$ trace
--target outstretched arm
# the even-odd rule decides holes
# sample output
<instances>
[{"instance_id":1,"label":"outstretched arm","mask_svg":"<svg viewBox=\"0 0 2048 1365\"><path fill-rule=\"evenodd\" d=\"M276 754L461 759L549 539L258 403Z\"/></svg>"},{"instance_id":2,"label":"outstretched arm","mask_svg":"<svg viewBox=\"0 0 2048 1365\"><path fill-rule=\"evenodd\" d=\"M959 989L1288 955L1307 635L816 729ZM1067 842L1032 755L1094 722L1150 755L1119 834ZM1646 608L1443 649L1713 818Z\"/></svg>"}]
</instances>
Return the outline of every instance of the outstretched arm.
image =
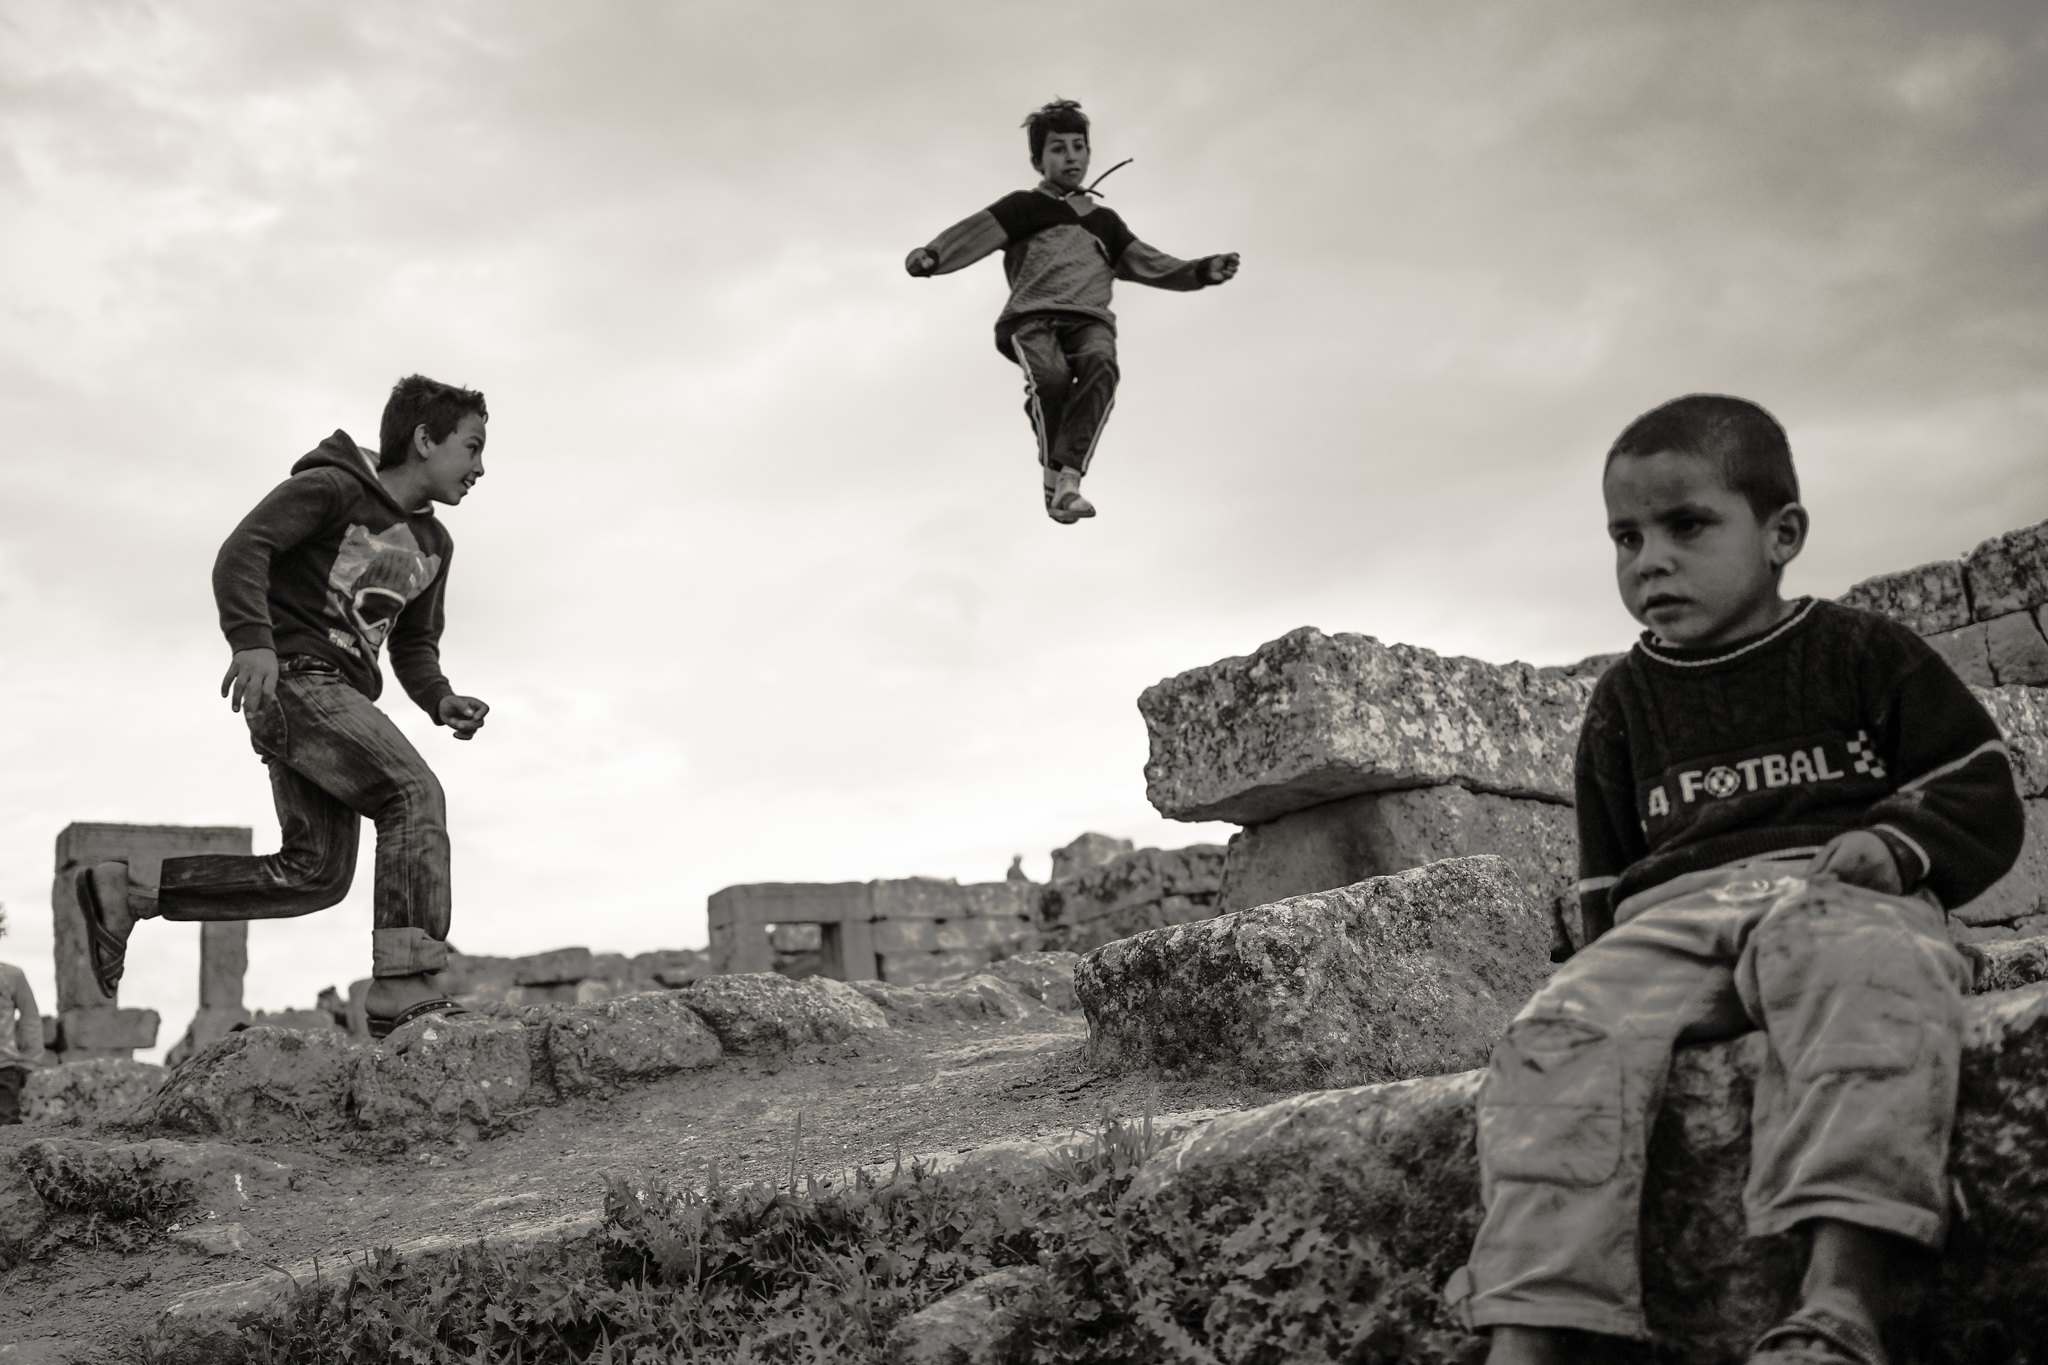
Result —
<instances>
[{"instance_id":1,"label":"outstretched arm","mask_svg":"<svg viewBox=\"0 0 2048 1365\"><path fill-rule=\"evenodd\" d=\"M926 246L913 250L905 260L906 272L915 277L950 273L972 264L1004 246L1009 236L990 211L982 210L948 228Z\"/></svg>"},{"instance_id":2,"label":"outstretched arm","mask_svg":"<svg viewBox=\"0 0 2048 1365\"><path fill-rule=\"evenodd\" d=\"M1132 239L1118 263L1116 275L1120 279L1164 289L1184 291L1195 290L1224 282L1234 277L1239 266L1239 255L1235 253L1207 256L1191 261L1180 260L1140 240Z\"/></svg>"}]
</instances>

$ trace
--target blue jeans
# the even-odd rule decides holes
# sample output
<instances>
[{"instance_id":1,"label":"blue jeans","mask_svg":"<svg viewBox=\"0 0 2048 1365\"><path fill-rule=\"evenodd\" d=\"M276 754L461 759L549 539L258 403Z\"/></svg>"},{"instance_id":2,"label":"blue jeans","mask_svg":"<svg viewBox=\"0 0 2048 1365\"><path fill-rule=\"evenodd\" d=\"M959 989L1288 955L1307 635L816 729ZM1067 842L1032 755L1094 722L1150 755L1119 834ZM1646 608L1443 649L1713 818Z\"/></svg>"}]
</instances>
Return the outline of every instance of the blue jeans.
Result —
<instances>
[{"instance_id":1,"label":"blue jeans","mask_svg":"<svg viewBox=\"0 0 2048 1365\"><path fill-rule=\"evenodd\" d=\"M282 660L275 704L246 713L254 746L268 766L283 842L277 853L258 856L211 854L164 859L157 898L162 917L175 922L290 918L330 907L344 898L351 882L357 855L360 816L374 820L377 829L374 891L373 976L390 977L437 971L446 966L451 907L450 852L442 787L423 759L387 716L325 661L295 654Z\"/></svg>"}]
</instances>

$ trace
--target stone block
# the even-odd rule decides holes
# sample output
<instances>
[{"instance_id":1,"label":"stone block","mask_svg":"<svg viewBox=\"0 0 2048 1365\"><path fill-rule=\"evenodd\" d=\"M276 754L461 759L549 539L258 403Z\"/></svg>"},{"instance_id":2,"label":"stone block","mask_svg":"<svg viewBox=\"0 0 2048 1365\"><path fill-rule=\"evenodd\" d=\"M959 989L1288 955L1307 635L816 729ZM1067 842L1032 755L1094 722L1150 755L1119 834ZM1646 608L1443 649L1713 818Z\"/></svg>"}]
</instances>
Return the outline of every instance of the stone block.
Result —
<instances>
[{"instance_id":1,"label":"stone block","mask_svg":"<svg viewBox=\"0 0 2048 1365\"><path fill-rule=\"evenodd\" d=\"M593 976L593 955L587 947L569 947L514 959L514 984L522 987L573 984Z\"/></svg>"},{"instance_id":2,"label":"stone block","mask_svg":"<svg viewBox=\"0 0 2048 1365\"><path fill-rule=\"evenodd\" d=\"M1469 1365L1484 1344L1454 1320L1439 1291L1468 1254L1481 1212L1474 1134L1479 1072L1316 1093L1211 1119L1146 1161L1130 1186L1126 1232L1135 1255L1187 1253L1173 1241L1191 1226L1209 1229L1224 1252L1200 1262L1203 1281L1181 1291L1251 1304L1243 1287L1269 1273L1270 1243L1228 1234L1261 1219L1266 1226L1316 1226L1321 1247L1290 1272L1308 1286L1330 1274L1348 1297L1331 1337L1384 1343L1404 1365ZM2018 1359L2024 1342L2048 1339L2048 1189L2038 1170L2048 1149L2048 984L1973 998L1967 1005L1959 1110L1950 1167L1967 1220L1958 1224L1915 1313L1903 1325L1893 1359L1955 1362ZM1755 1032L1735 1040L1678 1049L1651 1140L1641 1225L1645 1304L1654 1343L1619 1349L1611 1360L1672 1365L1740 1365L1756 1338L1796 1297L1801 1260L1789 1238L1749 1239L1742 1224L1741 1197L1749 1162L1749 1108L1765 1041ZM1254 1341L1258 1324L1237 1313L1231 1320L1239 1341Z\"/></svg>"},{"instance_id":3,"label":"stone block","mask_svg":"<svg viewBox=\"0 0 2048 1365\"><path fill-rule=\"evenodd\" d=\"M1576 828L1572 809L1562 806L1442 786L1354 796L1246 827L1232 838L1224 862L1220 908L1235 911L1411 869L1442 859L1494 853L1506 860L1524 895L1547 912L1556 904L1569 908L1576 875Z\"/></svg>"},{"instance_id":4,"label":"stone block","mask_svg":"<svg viewBox=\"0 0 2048 1365\"><path fill-rule=\"evenodd\" d=\"M1975 617L1981 622L2048 603L2048 521L2006 533L1983 542L1965 558L1964 567Z\"/></svg>"},{"instance_id":5,"label":"stone block","mask_svg":"<svg viewBox=\"0 0 2048 1365\"><path fill-rule=\"evenodd\" d=\"M167 1073L164 1067L138 1061L108 1059L72 1062L31 1071L24 1085L21 1098L24 1118L31 1121L66 1121L103 1122L128 1117L162 1082Z\"/></svg>"},{"instance_id":6,"label":"stone block","mask_svg":"<svg viewBox=\"0 0 2048 1365\"><path fill-rule=\"evenodd\" d=\"M301 1140L332 1135L345 1127L355 1055L359 1051L341 1031L318 1033L272 1028L252 1028L231 1034L204 1048L171 1073L138 1110L137 1121L161 1131L250 1140Z\"/></svg>"},{"instance_id":7,"label":"stone block","mask_svg":"<svg viewBox=\"0 0 2048 1365\"><path fill-rule=\"evenodd\" d=\"M1974 989L1979 992L2010 990L2048 981L2048 936L2037 935L1979 945L1975 950L1978 961Z\"/></svg>"},{"instance_id":8,"label":"stone block","mask_svg":"<svg viewBox=\"0 0 2048 1365\"><path fill-rule=\"evenodd\" d=\"M843 979L864 979L876 976L874 950L868 926L876 914L876 888L894 883L760 883L727 887L713 894L707 903L711 974L755 974L774 970L774 951L765 928L770 925L810 923L839 926L826 973Z\"/></svg>"},{"instance_id":9,"label":"stone block","mask_svg":"<svg viewBox=\"0 0 2048 1365\"><path fill-rule=\"evenodd\" d=\"M51 1211L36 1191L27 1171L16 1160L0 1162L0 1271L8 1270L29 1256L47 1228L51 1218Z\"/></svg>"},{"instance_id":10,"label":"stone block","mask_svg":"<svg viewBox=\"0 0 2048 1365\"><path fill-rule=\"evenodd\" d=\"M1019 954L991 964L983 972L1010 983L1032 998L1056 1011L1071 1012L1079 1009L1079 1001L1075 993L1074 974L1080 958L1078 954L1058 951L1040 951Z\"/></svg>"},{"instance_id":11,"label":"stone block","mask_svg":"<svg viewBox=\"0 0 2048 1365\"><path fill-rule=\"evenodd\" d=\"M1973 619L1961 562L1949 559L1867 579L1853 586L1836 601L1881 615L1923 636L1964 627Z\"/></svg>"},{"instance_id":12,"label":"stone block","mask_svg":"<svg viewBox=\"0 0 2048 1365\"><path fill-rule=\"evenodd\" d=\"M1485 856L1441 861L1407 872L1113 942L1086 955L1076 969L1076 989L1089 1023L1089 1058L1103 1069L1152 1071L1177 1076L1211 1073L1268 1087L1304 1087L1396 1079L1456 1069L1482 1061L1510 1016L1549 975L1550 916L1521 887L1504 859Z\"/></svg>"},{"instance_id":13,"label":"stone block","mask_svg":"<svg viewBox=\"0 0 2048 1365\"><path fill-rule=\"evenodd\" d=\"M2020 855L2013 868L1976 899L1950 909L1952 918L1968 926L2008 925L2027 917L2048 912L2048 799L2030 798L2023 801L2027 827Z\"/></svg>"},{"instance_id":14,"label":"stone block","mask_svg":"<svg viewBox=\"0 0 2048 1365\"><path fill-rule=\"evenodd\" d=\"M249 1011L240 1007L200 1007L183 1036L166 1052L165 1063L174 1069L205 1046L227 1036L239 1026L247 1026L253 1017Z\"/></svg>"},{"instance_id":15,"label":"stone block","mask_svg":"<svg viewBox=\"0 0 2048 1365\"><path fill-rule=\"evenodd\" d=\"M1981 623L1973 623L1967 626L1926 636L1925 640L1949 665L1961 680L1973 687L1991 687L1997 685L1991 664L1988 641L1984 627Z\"/></svg>"},{"instance_id":16,"label":"stone block","mask_svg":"<svg viewBox=\"0 0 2048 1365\"><path fill-rule=\"evenodd\" d=\"M933 946L940 951L967 951L980 953L985 962L991 949L1015 950L1033 930L1029 921L1013 917L972 917L935 924Z\"/></svg>"},{"instance_id":17,"label":"stone block","mask_svg":"<svg viewBox=\"0 0 2048 1365\"><path fill-rule=\"evenodd\" d=\"M2023 797L2048 795L2048 689L2019 686L1974 689L1975 694L1991 713L2007 742L2020 792Z\"/></svg>"},{"instance_id":18,"label":"stone block","mask_svg":"<svg viewBox=\"0 0 2048 1365\"><path fill-rule=\"evenodd\" d=\"M505 957L467 955L451 948L448 963L438 978L438 987L446 996L466 1001L502 1001L507 993L516 986L520 959Z\"/></svg>"},{"instance_id":19,"label":"stone block","mask_svg":"<svg viewBox=\"0 0 2048 1365\"><path fill-rule=\"evenodd\" d=\"M875 920L930 919L950 919L960 917L966 908L963 888L953 879L914 877L879 880L870 884L870 917Z\"/></svg>"},{"instance_id":20,"label":"stone block","mask_svg":"<svg viewBox=\"0 0 2048 1365\"><path fill-rule=\"evenodd\" d=\"M898 955L929 952L938 948L939 922L930 920L890 920L874 923L872 930L876 951L883 956L892 958Z\"/></svg>"},{"instance_id":21,"label":"stone block","mask_svg":"<svg viewBox=\"0 0 2048 1365\"><path fill-rule=\"evenodd\" d=\"M630 976L632 959L624 953L593 953L591 961L591 976L584 979L623 980Z\"/></svg>"},{"instance_id":22,"label":"stone block","mask_svg":"<svg viewBox=\"0 0 2048 1365\"><path fill-rule=\"evenodd\" d=\"M1052 880L1056 882L1079 876L1134 850L1132 841L1092 832L1082 834L1067 846L1052 851Z\"/></svg>"},{"instance_id":23,"label":"stone block","mask_svg":"<svg viewBox=\"0 0 2048 1365\"><path fill-rule=\"evenodd\" d=\"M854 1043L887 1026L887 1020L873 1003L843 982L819 977L795 981L770 973L713 976L674 994L708 1023L726 1052L744 1056L777 1056L808 1045Z\"/></svg>"},{"instance_id":24,"label":"stone block","mask_svg":"<svg viewBox=\"0 0 2048 1365\"><path fill-rule=\"evenodd\" d=\"M201 922L200 985L200 1009L239 1010L243 1007L244 980L247 967L248 921Z\"/></svg>"},{"instance_id":25,"label":"stone block","mask_svg":"<svg viewBox=\"0 0 2048 1365\"><path fill-rule=\"evenodd\" d=\"M782 924L771 927L770 936L771 947L778 953L816 952L822 950L824 926L817 924Z\"/></svg>"},{"instance_id":26,"label":"stone block","mask_svg":"<svg viewBox=\"0 0 2048 1365\"><path fill-rule=\"evenodd\" d=\"M629 963L629 980L671 988L689 984L710 973L710 956L707 950L685 949L681 950L657 950L635 955Z\"/></svg>"},{"instance_id":27,"label":"stone block","mask_svg":"<svg viewBox=\"0 0 2048 1365\"><path fill-rule=\"evenodd\" d=\"M1138 702L1150 736L1147 797L1160 813L1174 819L1255 823L1362 792L1455 784L1479 791L1570 803L1575 734L1595 680L1521 663L1497 665L1349 634L1332 636L1305 627L1260 647L1254 654L1195 669L1149 687Z\"/></svg>"},{"instance_id":28,"label":"stone block","mask_svg":"<svg viewBox=\"0 0 2048 1365\"><path fill-rule=\"evenodd\" d=\"M582 984L577 981L554 984L512 987L503 995L503 1003L516 1007L551 1004L572 1005L578 1003Z\"/></svg>"},{"instance_id":29,"label":"stone block","mask_svg":"<svg viewBox=\"0 0 2048 1365\"><path fill-rule=\"evenodd\" d=\"M58 1034L59 1050L65 1053L123 1051L154 1047L161 1020L158 1013L151 1009L98 1007L66 1010L59 1015Z\"/></svg>"},{"instance_id":30,"label":"stone block","mask_svg":"<svg viewBox=\"0 0 2048 1365\"><path fill-rule=\"evenodd\" d=\"M85 924L76 904L74 875L80 868L106 861L126 861L137 878L154 885L165 857L215 853L247 855L252 849L250 829L233 827L72 823L57 836L55 847L55 877L52 890L53 954L58 1012L106 1007L115 1003L101 994L92 976Z\"/></svg>"},{"instance_id":31,"label":"stone block","mask_svg":"<svg viewBox=\"0 0 2048 1365\"><path fill-rule=\"evenodd\" d=\"M354 1122L361 1127L411 1135L445 1134L464 1123L485 1127L519 1104L530 1084L531 1070L526 1030L519 1022L473 1015L453 1017L428 1015L395 1031L379 1045L355 1049L350 1085Z\"/></svg>"},{"instance_id":32,"label":"stone block","mask_svg":"<svg viewBox=\"0 0 2048 1365\"><path fill-rule=\"evenodd\" d=\"M962 914L968 917L1029 917L1035 916L1040 888L1031 882L995 882L966 884L960 886Z\"/></svg>"},{"instance_id":33,"label":"stone block","mask_svg":"<svg viewBox=\"0 0 2048 1365\"><path fill-rule=\"evenodd\" d=\"M2044 639L2034 611L2020 611L1981 622L1991 671L2000 685L2048 685L2048 639Z\"/></svg>"},{"instance_id":34,"label":"stone block","mask_svg":"<svg viewBox=\"0 0 2048 1365\"><path fill-rule=\"evenodd\" d=\"M934 951L919 953L905 953L882 955L879 960L882 981L897 984L919 984L941 981L975 972L987 963L987 953L967 951Z\"/></svg>"},{"instance_id":35,"label":"stone block","mask_svg":"<svg viewBox=\"0 0 2048 1365\"><path fill-rule=\"evenodd\" d=\"M854 989L878 1006L893 1024L915 1024L948 1021L971 1021L990 1018L1017 1019L1041 1015L1044 1007L1014 982L984 972L948 981L909 985L875 981L852 983Z\"/></svg>"},{"instance_id":36,"label":"stone block","mask_svg":"<svg viewBox=\"0 0 2048 1365\"><path fill-rule=\"evenodd\" d=\"M1058 950L1078 952L1148 929L1204 918L1216 912L1216 894L1222 879L1224 848L1206 844L1170 850L1149 848L1131 851L1077 876L1039 888L1039 922L1045 944Z\"/></svg>"},{"instance_id":37,"label":"stone block","mask_svg":"<svg viewBox=\"0 0 2048 1365\"><path fill-rule=\"evenodd\" d=\"M715 1065L722 1057L722 1047L711 1027L673 992L641 992L610 1001L552 1013L546 1021L545 1054L549 1081L560 1096L610 1092L629 1082L646 1082L677 1072Z\"/></svg>"}]
</instances>

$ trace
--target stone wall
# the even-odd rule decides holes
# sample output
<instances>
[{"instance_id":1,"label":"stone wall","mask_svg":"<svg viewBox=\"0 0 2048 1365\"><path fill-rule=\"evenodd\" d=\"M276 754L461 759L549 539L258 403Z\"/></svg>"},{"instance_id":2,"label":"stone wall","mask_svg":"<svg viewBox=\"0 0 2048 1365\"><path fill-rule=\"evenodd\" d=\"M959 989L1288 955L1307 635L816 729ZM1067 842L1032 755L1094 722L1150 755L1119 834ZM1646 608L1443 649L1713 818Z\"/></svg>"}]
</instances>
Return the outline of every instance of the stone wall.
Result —
<instances>
[{"instance_id":1,"label":"stone wall","mask_svg":"<svg viewBox=\"0 0 2048 1365\"><path fill-rule=\"evenodd\" d=\"M775 970L779 950L774 935L791 926L818 925L818 948L798 949L799 939L787 935L781 949L787 966L798 952L816 952L806 971L838 980L874 980L910 985L968 973L992 962L1040 947L1036 918L1037 888L1028 882L959 883L953 879L905 878L858 883L761 883L727 887L708 899L711 971L721 974Z\"/></svg>"},{"instance_id":2,"label":"stone wall","mask_svg":"<svg viewBox=\"0 0 2048 1365\"><path fill-rule=\"evenodd\" d=\"M1424 649L1303 627L1246 655L1189 671L1148 688L1138 703L1150 737L1147 797L1169 819L1234 821L1243 827L1229 844L1216 906L1227 912L1339 887L1449 857L1499 853L1532 896L1574 922L1575 833L1571 814L1573 757L1580 718L1599 674L1617 655L1557 668L1443 657ZM2008 938L2048 931L2048 690L2048 522L1987 541L1965 558L1866 580L1845 593L1842 601L1889 617L1926 637L1991 708L2012 747L2028 814L2028 844L2012 874L1955 915L1960 938Z\"/></svg>"},{"instance_id":3,"label":"stone wall","mask_svg":"<svg viewBox=\"0 0 2048 1365\"><path fill-rule=\"evenodd\" d=\"M1168 850L1150 848L1124 851L1098 865L1079 868L1037 890L1039 926L1046 948L1080 953L1143 931L1206 919L1218 914L1225 853L1223 846L1203 844ZM1061 867L1059 854L1054 855L1056 873Z\"/></svg>"}]
</instances>

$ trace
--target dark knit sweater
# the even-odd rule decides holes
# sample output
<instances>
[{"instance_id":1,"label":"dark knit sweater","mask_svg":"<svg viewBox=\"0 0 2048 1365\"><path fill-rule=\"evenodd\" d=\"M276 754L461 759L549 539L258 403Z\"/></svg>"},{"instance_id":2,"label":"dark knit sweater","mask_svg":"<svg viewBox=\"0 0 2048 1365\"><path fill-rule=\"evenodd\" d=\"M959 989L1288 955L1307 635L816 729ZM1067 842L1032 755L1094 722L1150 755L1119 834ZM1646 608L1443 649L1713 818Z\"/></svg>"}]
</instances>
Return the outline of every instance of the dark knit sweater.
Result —
<instances>
[{"instance_id":1,"label":"dark knit sweater","mask_svg":"<svg viewBox=\"0 0 2048 1365\"><path fill-rule=\"evenodd\" d=\"M292 466L292 476L272 490L231 533L215 560L213 584L222 629L232 651L266 647L280 654L314 655L335 665L349 683L373 700L381 693L380 653L388 638L394 671L408 694L439 724L438 705L452 690L438 663L444 592L453 539L430 509L401 509L379 481L369 457L339 429Z\"/></svg>"},{"instance_id":2,"label":"dark knit sweater","mask_svg":"<svg viewBox=\"0 0 2048 1365\"><path fill-rule=\"evenodd\" d=\"M1716 649L1693 651L1653 644L1647 635L1600 679L1589 705L1575 761L1582 908L1588 939L1612 926L1614 907L1629 896L1678 876L1763 854L1818 848L1846 830L1871 829L1891 847L1908 888L1924 885L1950 908L1975 898L2013 866L2024 835L2024 815L2001 734L1985 709L1932 649L1909 630L1869 613L1809 598L1784 622L1761 635Z\"/></svg>"}]
</instances>

